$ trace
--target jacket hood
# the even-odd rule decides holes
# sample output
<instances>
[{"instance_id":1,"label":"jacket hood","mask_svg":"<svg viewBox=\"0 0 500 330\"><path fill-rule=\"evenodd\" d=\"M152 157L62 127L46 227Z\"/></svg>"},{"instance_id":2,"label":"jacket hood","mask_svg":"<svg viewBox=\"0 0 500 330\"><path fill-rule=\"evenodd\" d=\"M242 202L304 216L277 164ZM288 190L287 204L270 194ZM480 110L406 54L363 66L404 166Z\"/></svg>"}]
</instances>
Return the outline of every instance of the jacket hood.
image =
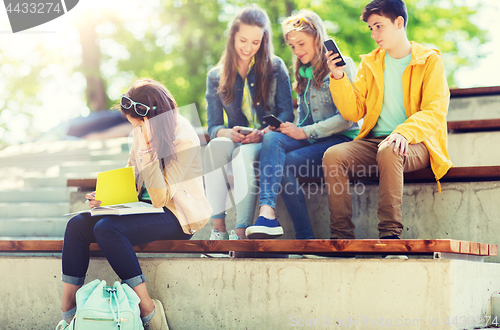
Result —
<instances>
[{"instance_id":1,"label":"jacket hood","mask_svg":"<svg viewBox=\"0 0 500 330\"><path fill-rule=\"evenodd\" d=\"M413 41L409 41L412 46L411 53L411 60L409 65L421 65L425 64L428 57L434 54L441 55L440 51L437 49L432 49ZM369 53L364 55L360 55L360 58L368 64L377 64L381 61L384 61L385 57L387 51L379 47Z\"/></svg>"}]
</instances>

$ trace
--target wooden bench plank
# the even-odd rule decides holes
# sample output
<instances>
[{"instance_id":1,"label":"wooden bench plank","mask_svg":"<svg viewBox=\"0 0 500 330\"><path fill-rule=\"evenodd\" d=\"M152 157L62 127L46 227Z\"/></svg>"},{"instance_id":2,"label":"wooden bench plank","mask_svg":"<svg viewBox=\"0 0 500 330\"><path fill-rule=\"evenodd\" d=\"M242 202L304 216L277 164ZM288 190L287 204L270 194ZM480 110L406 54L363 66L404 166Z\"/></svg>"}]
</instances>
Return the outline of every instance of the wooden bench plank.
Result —
<instances>
[{"instance_id":1,"label":"wooden bench plank","mask_svg":"<svg viewBox=\"0 0 500 330\"><path fill-rule=\"evenodd\" d=\"M95 178L85 178L83 179L67 179L67 187L77 187L81 189L83 188L86 189L95 189L97 181L97 179Z\"/></svg>"},{"instance_id":2,"label":"wooden bench plank","mask_svg":"<svg viewBox=\"0 0 500 330\"><path fill-rule=\"evenodd\" d=\"M472 132L487 131L491 131L500 130L500 119L488 119L486 120L472 120L456 121L452 121L447 123L448 130L455 133L462 132Z\"/></svg>"},{"instance_id":3,"label":"wooden bench plank","mask_svg":"<svg viewBox=\"0 0 500 330\"><path fill-rule=\"evenodd\" d=\"M466 254L478 254L470 249L471 242L445 239L421 240L417 239L399 240L380 240L376 239L344 240L313 239L311 240L227 240L223 241L199 240L171 240L157 241L144 245L136 247L135 250L140 253L206 253L236 251L245 252L269 252L299 254L322 253L340 253L373 254L393 253L410 254L417 254L438 252ZM63 240L0 240L0 252L62 252ZM488 245L489 255L496 255L496 245ZM100 251L98 244L91 244L91 251Z\"/></svg>"},{"instance_id":4,"label":"wooden bench plank","mask_svg":"<svg viewBox=\"0 0 500 330\"><path fill-rule=\"evenodd\" d=\"M489 244L489 251L488 255L491 256L497 256L497 245L491 244Z\"/></svg>"},{"instance_id":5,"label":"wooden bench plank","mask_svg":"<svg viewBox=\"0 0 500 330\"><path fill-rule=\"evenodd\" d=\"M480 245L480 255L483 256L488 256L489 254L489 244L483 243L479 243Z\"/></svg>"},{"instance_id":6,"label":"wooden bench plank","mask_svg":"<svg viewBox=\"0 0 500 330\"><path fill-rule=\"evenodd\" d=\"M463 97L473 97L477 96L496 95L500 95L500 86L492 86L488 87L484 87L462 88L450 88L450 97L454 98Z\"/></svg>"}]
</instances>

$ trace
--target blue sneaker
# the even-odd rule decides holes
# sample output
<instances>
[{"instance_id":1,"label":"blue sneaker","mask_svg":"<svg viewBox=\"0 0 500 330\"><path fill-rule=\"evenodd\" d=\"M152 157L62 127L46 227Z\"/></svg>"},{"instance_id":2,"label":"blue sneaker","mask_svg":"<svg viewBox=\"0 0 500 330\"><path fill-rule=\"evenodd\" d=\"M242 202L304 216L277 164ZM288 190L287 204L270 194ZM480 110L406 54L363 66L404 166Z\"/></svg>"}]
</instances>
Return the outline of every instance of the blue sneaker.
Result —
<instances>
[{"instance_id":1,"label":"blue sneaker","mask_svg":"<svg viewBox=\"0 0 500 330\"><path fill-rule=\"evenodd\" d=\"M283 229L280 225L277 219L271 220L266 218L260 215L256 220L255 225L247 227L245 231L246 236L250 239L271 239L276 238L284 234Z\"/></svg>"}]
</instances>

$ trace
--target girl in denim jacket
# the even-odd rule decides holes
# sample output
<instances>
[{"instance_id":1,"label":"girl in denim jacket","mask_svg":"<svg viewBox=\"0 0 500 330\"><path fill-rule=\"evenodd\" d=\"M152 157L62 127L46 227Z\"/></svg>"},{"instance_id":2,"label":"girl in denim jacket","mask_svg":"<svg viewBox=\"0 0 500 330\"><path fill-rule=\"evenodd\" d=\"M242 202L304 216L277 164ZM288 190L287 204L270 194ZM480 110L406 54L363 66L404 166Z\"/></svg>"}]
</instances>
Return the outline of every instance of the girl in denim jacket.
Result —
<instances>
[{"instance_id":1,"label":"girl in denim jacket","mask_svg":"<svg viewBox=\"0 0 500 330\"><path fill-rule=\"evenodd\" d=\"M227 44L219 64L208 73L206 94L208 131L211 140L206 149L204 158L206 193L212 209L212 217L214 226L210 239L228 239L225 223L227 191L227 170L232 170L234 180L233 197L237 215L236 232L231 238L245 238L245 229L253 223L258 192L254 162L258 160L262 144L262 137L269 128L264 126L263 117L272 114L282 121L293 121L294 117L290 83L287 70L282 60L273 55L272 37L269 19L265 11L254 5L243 10L234 20L230 28ZM227 126L224 122L224 111L227 117Z\"/></svg>"},{"instance_id":2,"label":"girl in denim jacket","mask_svg":"<svg viewBox=\"0 0 500 330\"><path fill-rule=\"evenodd\" d=\"M284 38L297 58L295 65L295 74L296 82L294 86L298 96L298 123L285 122L275 131L264 136L260 160L260 214L254 226L247 227L246 232L247 238L274 238L283 234L283 230L276 218L275 214L277 195L280 193L291 217L298 240L314 238L307 210L305 197L296 177L323 177L321 166L323 154L330 146L352 140L359 133L358 124L344 120L333 102L329 88L330 81L326 53L323 43L327 38L326 30L322 21L316 13L302 9L298 14L286 19L282 24ZM347 67L345 73L353 80L357 71L352 59L345 57Z\"/></svg>"}]
</instances>

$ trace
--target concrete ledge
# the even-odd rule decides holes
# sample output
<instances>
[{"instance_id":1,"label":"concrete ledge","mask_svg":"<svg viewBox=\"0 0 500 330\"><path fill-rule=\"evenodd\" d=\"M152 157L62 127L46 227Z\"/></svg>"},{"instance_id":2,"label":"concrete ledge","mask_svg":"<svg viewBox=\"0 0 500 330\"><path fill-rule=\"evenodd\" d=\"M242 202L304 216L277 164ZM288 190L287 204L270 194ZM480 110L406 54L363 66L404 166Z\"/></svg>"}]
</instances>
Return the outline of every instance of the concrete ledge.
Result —
<instances>
[{"instance_id":1,"label":"concrete ledge","mask_svg":"<svg viewBox=\"0 0 500 330\"><path fill-rule=\"evenodd\" d=\"M478 263L469 261L445 260L324 259L320 260L292 259L279 260L179 258L171 259L140 259L151 295L163 301L171 329L292 329L316 323L316 327L356 329L373 329L382 321L385 329L411 328L416 329L473 329L476 324L463 326L451 324L454 317L472 317L478 320L491 313L490 304L491 294L500 291L500 264ZM0 321L3 329L52 329L59 320L62 285L60 280L61 262L59 258L34 258L0 257L0 266L3 280L9 284L0 287L3 308L0 309ZM87 280L101 278L112 284L117 278L105 259L91 259ZM450 326L443 324L448 319Z\"/></svg>"}]
</instances>

